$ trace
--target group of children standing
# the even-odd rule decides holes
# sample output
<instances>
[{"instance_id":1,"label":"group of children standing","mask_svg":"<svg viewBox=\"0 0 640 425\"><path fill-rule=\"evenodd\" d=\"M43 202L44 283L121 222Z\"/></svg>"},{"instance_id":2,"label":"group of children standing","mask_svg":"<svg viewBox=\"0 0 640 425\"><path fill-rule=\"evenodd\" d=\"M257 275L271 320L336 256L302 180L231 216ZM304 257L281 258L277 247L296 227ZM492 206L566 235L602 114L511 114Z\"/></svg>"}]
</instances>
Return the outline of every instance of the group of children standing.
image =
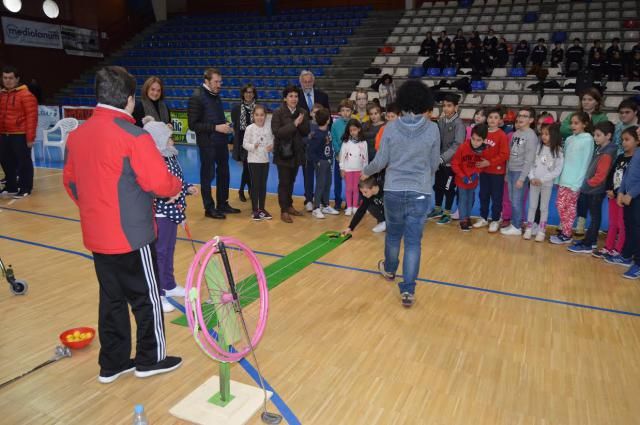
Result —
<instances>
[{"instance_id":1,"label":"group of children standing","mask_svg":"<svg viewBox=\"0 0 640 425\"><path fill-rule=\"evenodd\" d=\"M441 132L441 166L436 175L435 194L436 206L429 216L440 224L447 224L451 219L452 199L457 190L459 227L464 231L488 226L490 234L499 231L504 235L515 235L541 242L546 239L549 208L554 184L558 185L556 206L560 219L557 235L550 236L552 244L569 244L568 251L576 253L587 253L611 263L629 267L623 277L640 279L640 154L634 155L640 142L640 132L637 125L638 105L631 99L624 100L619 107L621 121L616 125L606 120L593 125L590 116L582 111L571 114L571 135L563 142L559 125L548 115L537 117L531 107L521 108L515 120L515 131L504 131L503 110L499 108L477 111L464 137L454 130L462 125L457 115L457 98L447 96L443 103L443 115L439 121ZM573 239L573 226L577 215L578 199L589 207L590 225L583 239ZM597 241L602 219L602 203L608 197L609 230L605 246L598 250ZM479 185L480 219L471 224L471 211L475 198L475 190ZM457 145L452 159L447 155ZM442 202L444 194L448 197L443 209ZM528 191L528 210L525 205Z\"/></svg>"}]
</instances>

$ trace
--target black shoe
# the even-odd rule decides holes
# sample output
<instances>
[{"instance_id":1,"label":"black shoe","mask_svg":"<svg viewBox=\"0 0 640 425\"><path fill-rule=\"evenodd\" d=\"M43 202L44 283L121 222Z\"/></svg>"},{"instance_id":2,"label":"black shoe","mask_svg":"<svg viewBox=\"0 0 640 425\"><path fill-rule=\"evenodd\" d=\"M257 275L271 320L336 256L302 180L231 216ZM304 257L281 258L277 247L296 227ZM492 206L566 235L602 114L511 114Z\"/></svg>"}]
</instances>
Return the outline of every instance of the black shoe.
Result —
<instances>
[{"instance_id":1,"label":"black shoe","mask_svg":"<svg viewBox=\"0 0 640 425\"><path fill-rule=\"evenodd\" d=\"M245 196L244 191L240 190L242 191L239 191L238 196L239 196L239 200L242 202L246 202L247 200Z\"/></svg>"},{"instance_id":2,"label":"black shoe","mask_svg":"<svg viewBox=\"0 0 640 425\"><path fill-rule=\"evenodd\" d=\"M167 356L164 360L155 364L156 365L144 366L142 365L136 366L135 372L135 376L139 378L144 378L152 376L159 374L166 373L170 372L178 368L182 363L182 359L178 357Z\"/></svg>"},{"instance_id":3,"label":"black shoe","mask_svg":"<svg viewBox=\"0 0 640 425\"><path fill-rule=\"evenodd\" d=\"M108 371L101 369L98 379L99 383L107 384L112 382L122 375L127 373L132 372L136 369L135 363L133 359L130 359L129 364L126 368L119 371Z\"/></svg>"},{"instance_id":4,"label":"black shoe","mask_svg":"<svg viewBox=\"0 0 640 425\"><path fill-rule=\"evenodd\" d=\"M216 210L219 212L225 214L237 214L241 212L241 210L232 207L228 204Z\"/></svg>"},{"instance_id":5,"label":"black shoe","mask_svg":"<svg viewBox=\"0 0 640 425\"><path fill-rule=\"evenodd\" d=\"M223 213L218 210L212 209L210 210L206 210L205 213L205 217L216 219L225 219L226 217Z\"/></svg>"},{"instance_id":6,"label":"black shoe","mask_svg":"<svg viewBox=\"0 0 640 425\"><path fill-rule=\"evenodd\" d=\"M20 188L17 193L15 193L12 197L15 199L20 199L28 197L32 193L24 191L23 192Z\"/></svg>"},{"instance_id":7,"label":"black shoe","mask_svg":"<svg viewBox=\"0 0 640 425\"><path fill-rule=\"evenodd\" d=\"M264 220L270 220L272 219L272 215L268 212L265 210L260 210L259 213L260 217Z\"/></svg>"},{"instance_id":8,"label":"black shoe","mask_svg":"<svg viewBox=\"0 0 640 425\"><path fill-rule=\"evenodd\" d=\"M412 307L415 302L415 295L407 292L403 292L401 295L401 299L403 307L408 308Z\"/></svg>"},{"instance_id":9,"label":"black shoe","mask_svg":"<svg viewBox=\"0 0 640 425\"><path fill-rule=\"evenodd\" d=\"M262 216L260 211L254 211L252 215L252 220L256 221L260 221L263 220Z\"/></svg>"}]
</instances>

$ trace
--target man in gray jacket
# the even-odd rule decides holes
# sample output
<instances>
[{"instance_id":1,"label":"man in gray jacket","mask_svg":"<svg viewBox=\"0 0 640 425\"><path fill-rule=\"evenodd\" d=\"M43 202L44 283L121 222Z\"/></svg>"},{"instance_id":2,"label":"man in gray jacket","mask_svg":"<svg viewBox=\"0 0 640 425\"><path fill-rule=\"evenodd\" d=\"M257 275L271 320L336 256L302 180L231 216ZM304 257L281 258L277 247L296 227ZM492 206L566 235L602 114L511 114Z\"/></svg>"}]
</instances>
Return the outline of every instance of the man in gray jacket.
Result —
<instances>
[{"instance_id":1,"label":"man in gray jacket","mask_svg":"<svg viewBox=\"0 0 640 425\"><path fill-rule=\"evenodd\" d=\"M380 149L371 163L364 168L362 179L386 169L384 188L384 205L387 230L385 241L385 258L378 263L379 272L388 280L394 280L399 263L400 242L404 237L403 282L399 283L402 305L408 308L415 303L415 283L419 270L421 254L421 242L425 221L430 208L433 191L434 176L440 162L440 135L436 124L425 118L423 114L433 108L434 99L431 90L418 80L408 80L397 91L397 102L403 113L401 117L387 125L381 140Z\"/></svg>"},{"instance_id":2,"label":"man in gray jacket","mask_svg":"<svg viewBox=\"0 0 640 425\"><path fill-rule=\"evenodd\" d=\"M448 224L451 220L451 210L456 192L455 180L455 176L451 166L451 161L455 153L466 137L466 129L461 119L458 114L458 108L459 96L452 93L447 93L444 98L442 108L443 113L438 121L441 142L440 149L440 163L435 175L435 208L429 216L429 218L440 218L437 224ZM442 202L446 195L444 210L442 208Z\"/></svg>"},{"instance_id":3,"label":"man in gray jacket","mask_svg":"<svg viewBox=\"0 0 640 425\"><path fill-rule=\"evenodd\" d=\"M522 228L523 199L528 181L528 175L535 162L536 154L539 145L538 138L535 132L532 128L535 122L536 118L534 109L530 107L522 107L518 113L515 125L516 130L513 134L510 145L510 154L506 176L508 187L509 199L511 203L511 221L509 225L501 229L501 234L511 236L522 236Z\"/></svg>"}]
</instances>

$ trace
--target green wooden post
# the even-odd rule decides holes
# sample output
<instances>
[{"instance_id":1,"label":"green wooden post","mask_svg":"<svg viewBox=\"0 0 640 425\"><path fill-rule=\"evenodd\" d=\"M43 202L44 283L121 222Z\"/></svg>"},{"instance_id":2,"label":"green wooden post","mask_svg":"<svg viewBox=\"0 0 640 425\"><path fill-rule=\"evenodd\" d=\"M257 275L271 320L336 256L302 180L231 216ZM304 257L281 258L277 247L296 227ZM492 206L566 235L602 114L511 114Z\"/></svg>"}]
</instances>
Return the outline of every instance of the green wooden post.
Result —
<instances>
[{"instance_id":1,"label":"green wooden post","mask_svg":"<svg viewBox=\"0 0 640 425\"><path fill-rule=\"evenodd\" d=\"M208 401L213 404L222 407L224 407L230 403L235 397L231 394L230 385L230 364L225 362L221 362L219 368L219 392L212 396ZM221 345L224 346L225 344L225 340L221 332L219 338Z\"/></svg>"}]
</instances>

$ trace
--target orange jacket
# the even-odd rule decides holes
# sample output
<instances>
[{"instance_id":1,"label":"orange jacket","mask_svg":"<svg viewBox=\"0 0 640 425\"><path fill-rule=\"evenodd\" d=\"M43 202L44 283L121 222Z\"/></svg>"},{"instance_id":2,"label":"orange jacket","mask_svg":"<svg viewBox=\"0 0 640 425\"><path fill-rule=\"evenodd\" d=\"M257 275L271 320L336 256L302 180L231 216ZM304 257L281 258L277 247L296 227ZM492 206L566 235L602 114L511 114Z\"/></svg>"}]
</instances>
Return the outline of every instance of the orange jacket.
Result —
<instances>
[{"instance_id":1,"label":"orange jacket","mask_svg":"<svg viewBox=\"0 0 640 425\"><path fill-rule=\"evenodd\" d=\"M29 91L26 85L23 85L8 91L5 89L0 90L0 134L25 134L27 142L31 143L35 140L38 117L38 106L36 98Z\"/></svg>"}]
</instances>

